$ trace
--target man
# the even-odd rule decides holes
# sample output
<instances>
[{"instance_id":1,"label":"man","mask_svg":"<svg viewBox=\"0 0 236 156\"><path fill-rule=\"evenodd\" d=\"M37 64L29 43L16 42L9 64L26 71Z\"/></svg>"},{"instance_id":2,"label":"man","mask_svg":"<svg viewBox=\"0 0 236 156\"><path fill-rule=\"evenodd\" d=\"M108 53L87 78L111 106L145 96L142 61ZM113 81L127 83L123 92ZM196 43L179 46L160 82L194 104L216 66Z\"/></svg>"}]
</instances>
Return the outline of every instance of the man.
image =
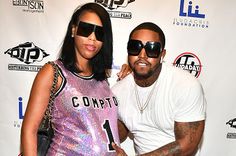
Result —
<instances>
[{"instance_id":1,"label":"man","mask_svg":"<svg viewBox=\"0 0 236 156\"><path fill-rule=\"evenodd\" d=\"M173 155L186 156L197 155L198 151L198 147L204 130L206 103L202 87L196 78L189 73L183 70L167 64L162 61L166 53L165 46L165 36L162 30L156 25L153 23L148 22L138 25L130 34L127 48L128 50L128 62L133 73L129 75L122 80L118 82L112 88L119 101L119 121L120 140L123 142L130 133L133 139L135 151L137 155L154 155L169 156ZM123 150L113 144L113 146L118 152Z\"/></svg>"}]
</instances>

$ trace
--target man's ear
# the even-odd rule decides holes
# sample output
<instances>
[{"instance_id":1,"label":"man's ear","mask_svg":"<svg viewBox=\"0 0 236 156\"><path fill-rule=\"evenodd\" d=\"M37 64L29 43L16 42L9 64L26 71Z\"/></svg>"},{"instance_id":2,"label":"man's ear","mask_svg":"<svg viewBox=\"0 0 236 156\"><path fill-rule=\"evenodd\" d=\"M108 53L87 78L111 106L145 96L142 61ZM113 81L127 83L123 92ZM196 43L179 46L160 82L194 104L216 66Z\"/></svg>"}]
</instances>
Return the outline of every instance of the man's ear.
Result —
<instances>
[{"instance_id":1,"label":"man's ear","mask_svg":"<svg viewBox=\"0 0 236 156\"><path fill-rule=\"evenodd\" d=\"M162 59L164 59L164 58L166 54L166 49L163 49L162 53L161 54Z\"/></svg>"},{"instance_id":2,"label":"man's ear","mask_svg":"<svg viewBox=\"0 0 236 156\"><path fill-rule=\"evenodd\" d=\"M161 52L160 63L162 63L166 54L166 50L165 49Z\"/></svg>"}]
</instances>

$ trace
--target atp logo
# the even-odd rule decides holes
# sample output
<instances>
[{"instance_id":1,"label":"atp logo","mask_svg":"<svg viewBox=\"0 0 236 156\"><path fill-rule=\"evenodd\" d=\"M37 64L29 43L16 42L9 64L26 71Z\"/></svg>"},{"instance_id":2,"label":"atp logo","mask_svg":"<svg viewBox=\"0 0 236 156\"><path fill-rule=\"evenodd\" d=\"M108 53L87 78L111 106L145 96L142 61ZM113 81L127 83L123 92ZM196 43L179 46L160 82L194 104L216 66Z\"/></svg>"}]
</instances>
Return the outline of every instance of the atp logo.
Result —
<instances>
[{"instance_id":1,"label":"atp logo","mask_svg":"<svg viewBox=\"0 0 236 156\"><path fill-rule=\"evenodd\" d=\"M228 124L230 128L234 128L235 131L236 129L236 118L232 119L231 119L227 122L226 123L227 126ZM232 132L228 132L226 136L227 139L236 139L236 133L231 131Z\"/></svg>"},{"instance_id":2,"label":"atp logo","mask_svg":"<svg viewBox=\"0 0 236 156\"><path fill-rule=\"evenodd\" d=\"M37 61L38 62L42 61L44 57L50 56L44 50L34 45L34 43L30 42L25 42L27 43L20 44L17 46L9 49L3 54L8 54L11 56L9 57L15 58L26 64L31 64Z\"/></svg>"},{"instance_id":3,"label":"atp logo","mask_svg":"<svg viewBox=\"0 0 236 156\"><path fill-rule=\"evenodd\" d=\"M125 7L129 4L128 3L134 2L136 0L95 0L96 3L100 3L101 4L105 7L106 7L111 10L116 9L119 7Z\"/></svg>"},{"instance_id":4,"label":"atp logo","mask_svg":"<svg viewBox=\"0 0 236 156\"><path fill-rule=\"evenodd\" d=\"M232 128L235 128L236 130L236 118L230 120L225 124L228 125Z\"/></svg>"},{"instance_id":5,"label":"atp logo","mask_svg":"<svg viewBox=\"0 0 236 156\"><path fill-rule=\"evenodd\" d=\"M200 73L201 73L202 67L200 60L196 55L190 52L186 52L184 53L183 53L178 56L177 57L174 61L173 65L180 68L184 70L187 70L188 71L196 77L196 78L199 77Z\"/></svg>"}]
</instances>

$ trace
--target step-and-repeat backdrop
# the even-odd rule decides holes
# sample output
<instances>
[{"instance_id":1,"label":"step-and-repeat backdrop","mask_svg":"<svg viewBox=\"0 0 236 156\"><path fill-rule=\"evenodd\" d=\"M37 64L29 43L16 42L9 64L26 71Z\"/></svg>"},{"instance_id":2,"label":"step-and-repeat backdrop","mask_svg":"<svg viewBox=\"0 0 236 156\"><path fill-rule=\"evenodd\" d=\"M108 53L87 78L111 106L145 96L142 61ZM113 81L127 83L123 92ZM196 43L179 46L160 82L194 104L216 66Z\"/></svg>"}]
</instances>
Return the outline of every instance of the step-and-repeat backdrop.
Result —
<instances>
[{"instance_id":1,"label":"step-and-repeat backdrop","mask_svg":"<svg viewBox=\"0 0 236 156\"><path fill-rule=\"evenodd\" d=\"M236 78L235 62L236 54L236 34L235 27L236 23L235 0L160 0L58 0L54 1L50 0L0 0L0 63L0 146L0 155L7 156L15 156L19 153L20 143L20 131L32 83L35 76L44 63L57 58L66 29L67 25L74 10L77 6L86 2L94 2L102 4L108 11L112 20L114 39L114 55L112 75L109 81L113 85L116 80L116 74L120 69L121 65L126 62L127 53L126 50L126 44L129 33L138 24L145 21L150 21L154 22L160 26L166 34L167 42L166 46L167 54L165 58L166 62L188 71L197 77L201 82L204 88L207 101L207 118L205 131L201 146L201 156L236 156L236 86L235 82ZM129 155L134 155L131 139L121 145Z\"/></svg>"}]
</instances>

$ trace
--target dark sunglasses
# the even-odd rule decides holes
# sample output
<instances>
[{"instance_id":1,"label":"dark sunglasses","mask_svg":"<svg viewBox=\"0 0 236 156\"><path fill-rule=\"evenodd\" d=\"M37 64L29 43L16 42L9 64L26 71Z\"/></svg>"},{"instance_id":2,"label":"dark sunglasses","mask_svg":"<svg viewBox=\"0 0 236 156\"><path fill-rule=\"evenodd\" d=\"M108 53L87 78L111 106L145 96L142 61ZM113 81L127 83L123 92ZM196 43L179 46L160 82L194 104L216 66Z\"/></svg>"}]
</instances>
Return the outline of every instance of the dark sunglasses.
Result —
<instances>
[{"instance_id":1,"label":"dark sunglasses","mask_svg":"<svg viewBox=\"0 0 236 156\"><path fill-rule=\"evenodd\" d=\"M153 58L158 58L162 50L160 42L148 41L144 46L142 42L143 41L138 40L134 40L132 39L128 41L128 43L127 47L128 53L129 55L138 56L142 49L144 48L148 57Z\"/></svg>"},{"instance_id":2,"label":"dark sunglasses","mask_svg":"<svg viewBox=\"0 0 236 156\"><path fill-rule=\"evenodd\" d=\"M96 39L102 42L103 42L104 33L103 28L103 27L96 25L80 21L78 24L77 35L80 36L87 37L93 32L95 33Z\"/></svg>"}]
</instances>

